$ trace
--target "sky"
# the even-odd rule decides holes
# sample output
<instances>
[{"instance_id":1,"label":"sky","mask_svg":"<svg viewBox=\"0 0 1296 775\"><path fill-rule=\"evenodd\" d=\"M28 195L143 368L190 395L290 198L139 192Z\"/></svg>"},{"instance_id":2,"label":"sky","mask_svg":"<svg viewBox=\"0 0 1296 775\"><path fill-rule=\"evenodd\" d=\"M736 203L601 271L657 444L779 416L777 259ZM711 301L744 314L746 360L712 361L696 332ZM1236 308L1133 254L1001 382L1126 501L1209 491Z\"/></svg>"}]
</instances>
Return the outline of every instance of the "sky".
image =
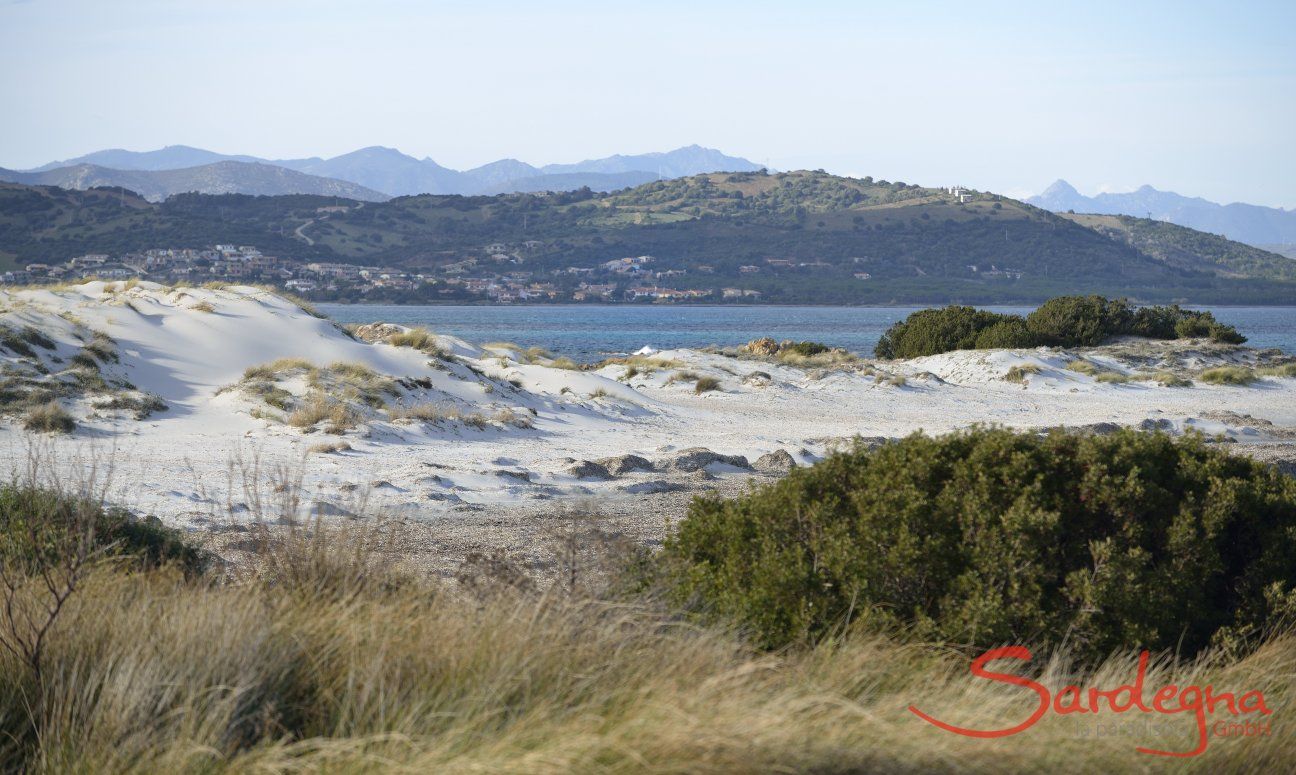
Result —
<instances>
[{"instance_id":1,"label":"sky","mask_svg":"<svg viewBox=\"0 0 1296 775\"><path fill-rule=\"evenodd\" d=\"M108 147L148 150L175 143L271 158L333 155L381 144L461 170L507 156L538 164L668 149L698 143L780 169L813 169L931 185L957 184L1024 197L1063 177L1085 193L1132 190L1143 184L1215 200L1296 208L1296 2L1161 2L814 2L713 1L589 2L338 0L0 0L0 166L22 169Z\"/></svg>"}]
</instances>

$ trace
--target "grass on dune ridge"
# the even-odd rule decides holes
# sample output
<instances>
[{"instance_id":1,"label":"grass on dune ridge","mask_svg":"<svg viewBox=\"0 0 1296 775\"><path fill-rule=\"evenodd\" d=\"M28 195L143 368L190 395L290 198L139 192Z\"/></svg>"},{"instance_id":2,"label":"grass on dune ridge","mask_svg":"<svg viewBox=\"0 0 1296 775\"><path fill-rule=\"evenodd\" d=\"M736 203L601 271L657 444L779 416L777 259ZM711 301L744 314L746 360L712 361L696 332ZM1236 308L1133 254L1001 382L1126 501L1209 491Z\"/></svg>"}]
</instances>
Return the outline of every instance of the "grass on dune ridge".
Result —
<instances>
[{"instance_id":1,"label":"grass on dune ridge","mask_svg":"<svg viewBox=\"0 0 1296 775\"><path fill-rule=\"evenodd\" d=\"M231 772L284 770L491 772L986 772L1192 770L1275 772L1296 757L1296 736L1287 717L1296 682L1296 635L1284 629L1240 661L1209 654L1189 663L1158 657L1147 678L1148 694L1167 683L1263 690L1274 712L1270 737L1212 740L1204 756L1178 761L1136 753L1135 747L1192 748L1192 719L1183 715L1150 717L1151 728L1099 735L1094 724L1118 717L1048 716L1021 735L995 740L973 740L932 728L905 710L911 704L952 723L985 728L1009 727L1027 716L1036 702L1026 689L969 678L967 653L955 648L850 630L818 642L771 652L754 648L732 627L694 625L651 593L588 577L574 564L560 571L572 583L528 584L504 557L479 558L451 584L404 566L395 552L393 526L375 518L270 527L296 499L278 492L248 535L249 563L199 574L176 562L135 562L119 553L96 555L52 628L38 677L19 655L0 649L0 770L16 772ZM1093 671L1073 671L1063 650L1020 669L1056 691L1067 682L1110 689L1133 679L1136 655L1118 652ZM9 527L53 486L46 480L11 482L2 501ZM0 552L19 602L44 600L41 575L18 572L9 529Z\"/></svg>"}]
</instances>

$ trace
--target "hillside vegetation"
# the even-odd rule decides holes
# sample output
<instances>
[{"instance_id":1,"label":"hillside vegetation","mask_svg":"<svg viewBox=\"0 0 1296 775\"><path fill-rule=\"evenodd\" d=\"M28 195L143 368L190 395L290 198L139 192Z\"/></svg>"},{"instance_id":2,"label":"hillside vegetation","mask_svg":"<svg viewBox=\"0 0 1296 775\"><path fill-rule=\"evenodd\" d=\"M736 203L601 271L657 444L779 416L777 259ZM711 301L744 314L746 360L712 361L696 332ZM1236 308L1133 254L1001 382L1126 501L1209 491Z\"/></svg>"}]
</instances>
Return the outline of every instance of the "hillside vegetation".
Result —
<instances>
[{"instance_id":1,"label":"hillside vegetation","mask_svg":"<svg viewBox=\"0 0 1296 775\"><path fill-rule=\"evenodd\" d=\"M298 259L332 260L434 272L440 267L472 260L478 273L521 270L565 288L579 281L564 271L627 256L652 255L654 271L678 270L669 285L682 289L728 286L760 291L768 302L854 303L1035 301L1064 293L1098 293L1160 301L1284 303L1296 299L1296 281L1281 258L1179 229L1152 242L1133 241L1004 197L972 191L959 198L945 191L895 182L835 177L821 172L700 174L605 194L588 191L490 196L412 196L371 204L307 196L274 197L179 195L155 205L127 195L0 186L0 251L23 262L64 259L83 252L111 252L234 242L256 245L265 252ZM515 257L511 265L494 267L491 246ZM314 244L292 236L298 227Z\"/></svg>"}]
</instances>

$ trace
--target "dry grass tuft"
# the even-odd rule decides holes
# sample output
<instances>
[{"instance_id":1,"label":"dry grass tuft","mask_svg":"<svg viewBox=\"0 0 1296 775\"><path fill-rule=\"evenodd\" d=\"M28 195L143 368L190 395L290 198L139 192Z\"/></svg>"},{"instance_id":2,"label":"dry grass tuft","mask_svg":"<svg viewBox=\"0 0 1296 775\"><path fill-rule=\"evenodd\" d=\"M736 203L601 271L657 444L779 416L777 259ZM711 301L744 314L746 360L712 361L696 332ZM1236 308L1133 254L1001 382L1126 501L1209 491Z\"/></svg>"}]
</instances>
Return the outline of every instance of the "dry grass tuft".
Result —
<instances>
[{"instance_id":1,"label":"dry grass tuft","mask_svg":"<svg viewBox=\"0 0 1296 775\"><path fill-rule=\"evenodd\" d=\"M1024 384L1028 375L1041 374L1042 368L1036 364L1021 364L1012 366L1005 374L1002 379L1009 382Z\"/></svg>"},{"instance_id":2,"label":"dry grass tuft","mask_svg":"<svg viewBox=\"0 0 1296 775\"><path fill-rule=\"evenodd\" d=\"M72 433L76 427L75 419L55 400L29 408L23 419L23 428L29 431L45 433Z\"/></svg>"},{"instance_id":3,"label":"dry grass tuft","mask_svg":"<svg viewBox=\"0 0 1296 775\"><path fill-rule=\"evenodd\" d=\"M437 357L447 357L449 352L441 346L435 334L425 328L417 327L387 337L386 342L391 345L399 347L409 347Z\"/></svg>"},{"instance_id":4,"label":"dry grass tuft","mask_svg":"<svg viewBox=\"0 0 1296 775\"><path fill-rule=\"evenodd\" d=\"M701 394L714 391L718 391L722 388L719 380L713 377L704 376L697 379L694 388L695 394Z\"/></svg>"},{"instance_id":5,"label":"dry grass tuft","mask_svg":"<svg viewBox=\"0 0 1296 775\"><path fill-rule=\"evenodd\" d=\"M287 416L287 423L295 427L304 428L312 427L326 419L330 424L330 433L334 429L346 430L353 427L359 422L359 418L351 408L340 402L321 395L312 395Z\"/></svg>"},{"instance_id":6,"label":"dry grass tuft","mask_svg":"<svg viewBox=\"0 0 1296 775\"><path fill-rule=\"evenodd\" d=\"M349 450L353 447L347 442L343 441L332 441L328 442L323 442L312 445L307 449L307 454L331 454Z\"/></svg>"}]
</instances>

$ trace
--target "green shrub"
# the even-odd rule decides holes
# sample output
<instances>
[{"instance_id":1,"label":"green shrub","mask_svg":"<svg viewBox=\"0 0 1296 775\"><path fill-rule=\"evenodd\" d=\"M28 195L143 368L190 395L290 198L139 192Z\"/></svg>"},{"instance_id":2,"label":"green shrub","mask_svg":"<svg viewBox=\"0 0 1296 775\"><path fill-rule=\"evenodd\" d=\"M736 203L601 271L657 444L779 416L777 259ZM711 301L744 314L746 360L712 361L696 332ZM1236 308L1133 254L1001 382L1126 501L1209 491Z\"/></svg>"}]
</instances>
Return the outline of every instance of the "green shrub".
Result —
<instances>
[{"instance_id":1,"label":"green shrub","mask_svg":"<svg viewBox=\"0 0 1296 775\"><path fill-rule=\"evenodd\" d=\"M1214 322L1209 325L1208 330L1209 336L1213 341L1228 344L1241 344L1246 342L1247 338L1238 332L1234 327ZM1208 315L1211 313L1204 313Z\"/></svg>"},{"instance_id":2,"label":"green shrub","mask_svg":"<svg viewBox=\"0 0 1296 775\"><path fill-rule=\"evenodd\" d=\"M808 357L828 352L832 350L828 345L816 342L807 341L793 342L780 342L779 349L780 354L786 351L801 356Z\"/></svg>"},{"instance_id":3,"label":"green shrub","mask_svg":"<svg viewBox=\"0 0 1296 775\"><path fill-rule=\"evenodd\" d=\"M1035 340L1026 325L1024 319L1016 316L1005 316L1005 318L994 323L979 332L975 342L975 349L1006 349L1027 348L1035 346Z\"/></svg>"},{"instance_id":4,"label":"green shrub","mask_svg":"<svg viewBox=\"0 0 1296 775\"><path fill-rule=\"evenodd\" d=\"M850 617L856 627L905 630L917 636L982 647L1006 643L1055 644L1065 638L1078 657L1096 659L1114 649L1148 648L1197 653L1217 637L1254 634L1296 604L1296 481L1261 463L1221 451L1195 436L1184 438L1126 430L1107 436L1055 432L1042 436L986 428L935 438L918 435L868 451L861 445L736 499L697 497L660 558L663 575L677 600L692 602L705 616L737 622L768 648L831 634Z\"/></svg>"},{"instance_id":5,"label":"green shrub","mask_svg":"<svg viewBox=\"0 0 1296 775\"><path fill-rule=\"evenodd\" d=\"M1052 346L1096 346L1112 336L1128 332L1133 322L1133 314L1128 304L1122 300L1112 300L1096 295L1084 296L1067 296L1050 299L1026 317L1026 326L1040 344Z\"/></svg>"},{"instance_id":6,"label":"green shrub","mask_svg":"<svg viewBox=\"0 0 1296 775\"><path fill-rule=\"evenodd\" d=\"M875 348L875 356L882 358L911 358L937 354L954 350L975 348L980 333L998 323L1013 320L1016 316L1003 315L966 306L951 305L944 308L922 310L893 325L883 334Z\"/></svg>"},{"instance_id":7,"label":"green shrub","mask_svg":"<svg viewBox=\"0 0 1296 775\"><path fill-rule=\"evenodd\" d=\"M910 358L961 349L990 349L1053 346L1067 347L1096 346L1113 337L1127 335L1158 339L1209 337L1218 342L1240 344L1247 340L1232 327L1218 323L1210 312L1184 310L1176 305L1147 307L1135 310L1125 301L1092 295L1056 297L1047 301L1025 318L957 306L919 311L890 327L875 346L875 356L882 358Z\"/></svg>"},{"instance_id":8,"label":"green shrub","mask_svg":"<svg viewBox=\"0 0 1296 775\"><path fill-rule=\"evenodd\" d=\"M210 561L210 556L190 542L181 531L166 527L157 518L139 519L122 509L107 508L91 500L46 488L11 483L0 485L0 564L32 572L58 564L60 552L65 551L74 541L70 533L89 526L93 527L92 544L110 556L126 558L146 567L175 563L188 573L200 573Z\"/></svg>"}]
</instances>

